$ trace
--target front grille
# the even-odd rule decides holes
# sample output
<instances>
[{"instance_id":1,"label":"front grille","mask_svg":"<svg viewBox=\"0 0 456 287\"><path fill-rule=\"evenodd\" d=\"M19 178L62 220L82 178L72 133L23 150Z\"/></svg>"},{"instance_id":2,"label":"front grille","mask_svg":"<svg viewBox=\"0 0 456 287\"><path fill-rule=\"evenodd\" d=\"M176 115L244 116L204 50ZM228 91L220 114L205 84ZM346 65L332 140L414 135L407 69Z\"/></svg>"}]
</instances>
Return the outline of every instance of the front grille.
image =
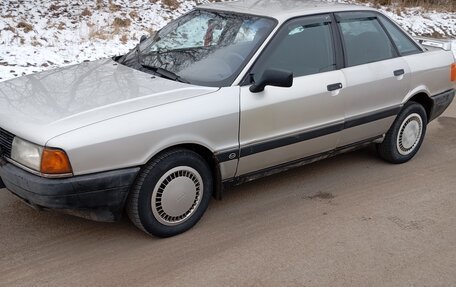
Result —
<instances>
[{"instance_id":1,"label":"front grille","mask_svg":"<svg viewBox=\"0 0 456 287\"><path fill-rule=\"evenodd\" d=\"M9 157L11 156L11 152L14 135L7 131L1 128L0 129L0 157L4 156Z\"/></svg>"}]
</instances>

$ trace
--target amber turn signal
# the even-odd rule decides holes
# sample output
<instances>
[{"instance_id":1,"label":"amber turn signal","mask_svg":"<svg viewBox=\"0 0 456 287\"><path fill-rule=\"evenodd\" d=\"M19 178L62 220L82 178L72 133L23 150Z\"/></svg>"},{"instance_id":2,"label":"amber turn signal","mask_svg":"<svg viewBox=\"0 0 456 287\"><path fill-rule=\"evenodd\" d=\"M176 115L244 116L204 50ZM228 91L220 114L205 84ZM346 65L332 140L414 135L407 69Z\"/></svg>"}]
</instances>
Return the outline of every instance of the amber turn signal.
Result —
<instances>
[{"instance_id":1,"label":"amber turn signal","mask_svg":"<svg viewBox=\"0 0 456 287\"><path fill-rule=\"evenodd\" d=\"M65 174L72 173L71 165L67 155L63 150L55 149L51 149L45 148L43 151L41 163L41 173L46 174Z\"/></svg>"},{"instance_id":2,"label":"amber turn signal","mask_svg":"<svg viewBox=\"0 0 456 287\"><path fill-rule=\"evenodd\" d=\"M451 66L451 81L452 81L456 82L456 63L453 63Z\"/></svg>"}]
</instances>

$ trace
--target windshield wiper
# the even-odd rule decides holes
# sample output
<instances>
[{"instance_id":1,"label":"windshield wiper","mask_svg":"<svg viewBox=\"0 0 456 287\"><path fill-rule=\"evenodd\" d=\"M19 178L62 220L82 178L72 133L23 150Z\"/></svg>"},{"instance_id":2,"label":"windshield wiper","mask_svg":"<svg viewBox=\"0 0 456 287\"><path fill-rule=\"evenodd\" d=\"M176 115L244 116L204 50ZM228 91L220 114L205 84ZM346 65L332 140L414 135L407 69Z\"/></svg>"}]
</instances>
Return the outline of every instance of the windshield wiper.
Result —
<instances>
[{"instance_id":1,"label":"windshield wiper","mask_svg":"<svg viewBox=\"0 0 456 287\"><path fill-rule=\"evenodd\" d=\"M141 64L142 67L152 71L153 72L165 78L176 81L189 84L190 82L184 79L175 73L171 71L158 67Z\"/></svg>"}]
</instances>

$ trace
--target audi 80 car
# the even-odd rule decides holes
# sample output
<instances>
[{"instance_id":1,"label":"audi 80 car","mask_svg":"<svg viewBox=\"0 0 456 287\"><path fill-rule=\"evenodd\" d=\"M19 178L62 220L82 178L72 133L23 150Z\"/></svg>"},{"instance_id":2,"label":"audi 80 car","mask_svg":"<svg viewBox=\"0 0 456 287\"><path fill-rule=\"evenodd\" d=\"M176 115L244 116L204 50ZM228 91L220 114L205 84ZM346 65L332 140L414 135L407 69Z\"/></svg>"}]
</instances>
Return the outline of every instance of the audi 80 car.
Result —
<instances>
[{"instance_id":1,"label":"audi 80 car","mask_svg":"<svg viewBox=\"0 0 456 287\"><path fill-rule=\"evenodd\" d=\"M173 236L188 230L199 221L213 196L220 199L224 188L374 143L382 160L397 164L409 161L418 151L425 136L427 124L441 114L451 103L455 94L456 66L450 43L436 40L437 45L420 44L386 16L374 9L362 6L306 1L251 0L203 5L175 20L150 37L144 37L137 46L125 55L33 74L0 83L0 185L34 207L55 210L99 221L117 221L125 212L137 227L147 233L161 237Z\"/></svg>"}]
</instances>

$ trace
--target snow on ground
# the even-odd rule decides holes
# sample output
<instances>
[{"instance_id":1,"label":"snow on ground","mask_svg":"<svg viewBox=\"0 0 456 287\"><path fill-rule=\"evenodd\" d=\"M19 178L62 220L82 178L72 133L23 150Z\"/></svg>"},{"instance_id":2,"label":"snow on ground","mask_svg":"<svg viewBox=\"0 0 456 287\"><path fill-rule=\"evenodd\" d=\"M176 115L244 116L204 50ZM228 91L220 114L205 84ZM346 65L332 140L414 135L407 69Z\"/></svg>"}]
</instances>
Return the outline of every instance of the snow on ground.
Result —
<instances>
[{"instance_id":1,"label":"snow on ground","mask_svg":"<svg viewBox=\"0 0 456 287\"><path fill-rule=\"evenodd\" d=\"M1 0L0 13L0 81L27 74L62 66L123 54L136 45L140 37L160 28L172 19L190 10L197 5L209 0ZM382 7L383 10L403 27L414 35L421 35L435 37L456 38L456 13L448 13L432 11L424 11L420 8L398 9ZM341 2L345 0L335 0Z\"/></svg>"},{"instance_id":2,"label":"snow on ground","mask_svg":"<svg viewBox=\"0 0 456 287\"><path fill-rule=\"evenodd\" d=\"M22 75L62 66L123 54L136 45L140 37L160 28L172 19L190 10L196 5L204 1L174 1L134 0L34 0L1 0L0 13L0 81Z\"/></svg>"},{"instance_id":3,"label":"snow on ground","mask_svg":"<svg viewBox=\"0 0 456 287\"><path fill-rule=\"evenodd\" d=\"M389 10L384 10L385 13L410 33L415 36L426 36L440 38L456 38L456 13L430 12L423 12L418 8L409 8L403 13L397 14Z\"/></svg>"}]
</instances>

